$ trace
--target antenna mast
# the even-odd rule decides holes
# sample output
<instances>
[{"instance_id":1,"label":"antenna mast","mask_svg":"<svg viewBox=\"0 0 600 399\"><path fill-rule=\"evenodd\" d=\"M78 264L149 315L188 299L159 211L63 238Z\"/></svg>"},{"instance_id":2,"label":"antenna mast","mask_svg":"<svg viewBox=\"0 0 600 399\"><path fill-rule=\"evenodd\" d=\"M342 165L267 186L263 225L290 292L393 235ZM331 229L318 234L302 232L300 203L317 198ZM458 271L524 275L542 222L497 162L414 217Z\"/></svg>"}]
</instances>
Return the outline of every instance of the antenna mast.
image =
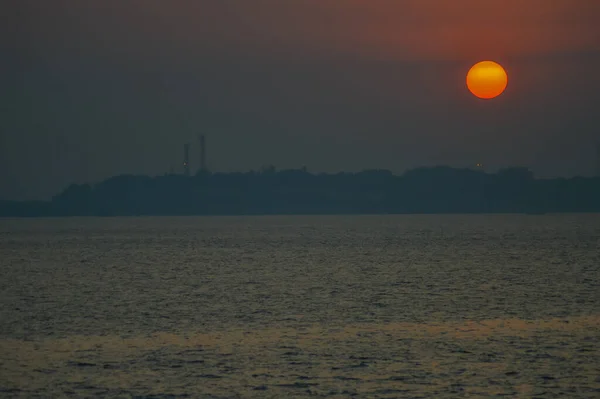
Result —
<instances>
[{"instance_id":1,"label":"antenna mast","mask_svg":"<svg viewBox=\"0 0 600 399\"><path fill-rule=\"evenodd\" d=\"M190 176L189 159L189 151L190 145L191 144L187 143L185 144L184 145L184 162L183 160L184 174L186 176Z\"/></svg>"},{"instance_id":2,"label":"antenna mast","mask_svg":"<svg viewBox=\"0 0 600 399\"><path fill-rule=\"evenodd\" d=\"M205 136L203 135L199 135L198 137L200 145L200 170L203 172L207 171L206 170L206 145Z\"/></svg>"}]
</instances>

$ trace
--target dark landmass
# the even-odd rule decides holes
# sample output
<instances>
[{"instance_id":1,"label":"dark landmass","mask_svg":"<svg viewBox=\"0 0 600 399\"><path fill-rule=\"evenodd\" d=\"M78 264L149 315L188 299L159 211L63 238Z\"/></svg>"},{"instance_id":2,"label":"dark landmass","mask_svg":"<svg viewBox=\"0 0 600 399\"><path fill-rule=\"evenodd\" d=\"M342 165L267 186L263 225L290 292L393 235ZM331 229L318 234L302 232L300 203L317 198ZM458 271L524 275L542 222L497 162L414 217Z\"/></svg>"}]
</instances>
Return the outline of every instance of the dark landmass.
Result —
<instances>
[{"instance_id":1,"label":"dark landmass","mask_svg":"<svg viewBox=\"0 0 600 399\"><path fill-rule=\"evenodd\" d=\"M414 169L398 176L386 170L369 170L357 173L311 174L304 169L276 171L274 167L265 168L259 172L233 173L198 172L195 176L167 175L156 177L125 175L116 176L94 185L84 184L73 184L49 201L0 201L0 216L17 217L58 216L124 216L147 215L246 215L269 214L392 214L415 213L524 213L539 214L555 212L600 212L600 177L582 178L536 179L527 168L508 168L491 175L479 170L440 167Z\"/></svg>"}]
</instances>

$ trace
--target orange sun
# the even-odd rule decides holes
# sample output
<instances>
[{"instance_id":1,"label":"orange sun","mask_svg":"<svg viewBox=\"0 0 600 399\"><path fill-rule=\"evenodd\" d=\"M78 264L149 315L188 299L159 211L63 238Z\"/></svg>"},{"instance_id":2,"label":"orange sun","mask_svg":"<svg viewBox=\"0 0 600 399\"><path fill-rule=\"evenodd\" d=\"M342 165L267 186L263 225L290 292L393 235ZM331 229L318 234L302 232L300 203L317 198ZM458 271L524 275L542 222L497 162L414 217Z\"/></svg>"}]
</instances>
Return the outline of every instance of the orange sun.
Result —
<instances>
[{"instance_id":1,"label":"orange sun","mask_svg":"<svg viewBox=\"0 0 600 399\"><path fill-rule=\"evenodd\" d=\"M466 80L467 86L471 93L477 97L484 99L491 99L500 95L506 88L508 81L507 75L503 67L496 63L491 61L483 61L474 65L468 72Z\"/></svg>"}]
</instances>

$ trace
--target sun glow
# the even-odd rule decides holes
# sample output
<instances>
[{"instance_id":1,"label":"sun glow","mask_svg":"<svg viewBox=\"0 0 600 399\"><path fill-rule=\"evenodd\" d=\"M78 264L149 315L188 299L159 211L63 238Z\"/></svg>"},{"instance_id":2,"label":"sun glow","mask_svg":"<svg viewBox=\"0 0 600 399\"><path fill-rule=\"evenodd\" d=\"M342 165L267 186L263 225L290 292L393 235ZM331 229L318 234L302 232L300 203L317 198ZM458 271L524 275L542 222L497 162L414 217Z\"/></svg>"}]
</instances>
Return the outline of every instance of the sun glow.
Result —
<instances>
[{"instance_id":1,"label":"sun glow","mask_svg":"<svg viewBox=\"0 0 600 399\"><path fill-rule=\"evenodd\" d=\"M483 61L474 65L468 72L466 80L467 86L472 94L479 98L486 99L491 99L496 97L503 93L507 86L508 80L507 74L503 67L492 61Z\"/></svg>"}]
</instances>

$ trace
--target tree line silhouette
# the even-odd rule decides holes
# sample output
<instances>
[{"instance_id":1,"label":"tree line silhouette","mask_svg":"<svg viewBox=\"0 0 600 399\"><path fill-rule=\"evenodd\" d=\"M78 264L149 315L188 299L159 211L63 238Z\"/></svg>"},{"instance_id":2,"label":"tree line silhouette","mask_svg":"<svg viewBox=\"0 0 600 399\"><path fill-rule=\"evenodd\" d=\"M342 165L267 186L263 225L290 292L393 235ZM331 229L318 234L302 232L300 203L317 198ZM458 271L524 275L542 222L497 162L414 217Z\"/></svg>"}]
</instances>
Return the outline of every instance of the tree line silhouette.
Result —
<instances>
[{"instance_id":1,"label":"tree line silhouette","mask_svg":"<svg viewBox=\"0 0 600 399\"><path fill-rule=\"evenodd\" d=\"M444 166L416 168L397 176L386 170L366 170L358 173L314 174L303 169L277 170L271 166L258 171L231 173L214 173L199 171L194 177L172 174L154 177L129 175L121 175L109 178L97 184L72 184L50 201L0 201L0 216L123 216L146 215L237 215L270 214L393 214L416 213L530 213L537 214L555 212L600 212L600 177L591 178L577 177L572 178L536 179L529 169L520 167L507 168L492 174L478 170L453 168Z\"/></svg>"}]
</instances>

